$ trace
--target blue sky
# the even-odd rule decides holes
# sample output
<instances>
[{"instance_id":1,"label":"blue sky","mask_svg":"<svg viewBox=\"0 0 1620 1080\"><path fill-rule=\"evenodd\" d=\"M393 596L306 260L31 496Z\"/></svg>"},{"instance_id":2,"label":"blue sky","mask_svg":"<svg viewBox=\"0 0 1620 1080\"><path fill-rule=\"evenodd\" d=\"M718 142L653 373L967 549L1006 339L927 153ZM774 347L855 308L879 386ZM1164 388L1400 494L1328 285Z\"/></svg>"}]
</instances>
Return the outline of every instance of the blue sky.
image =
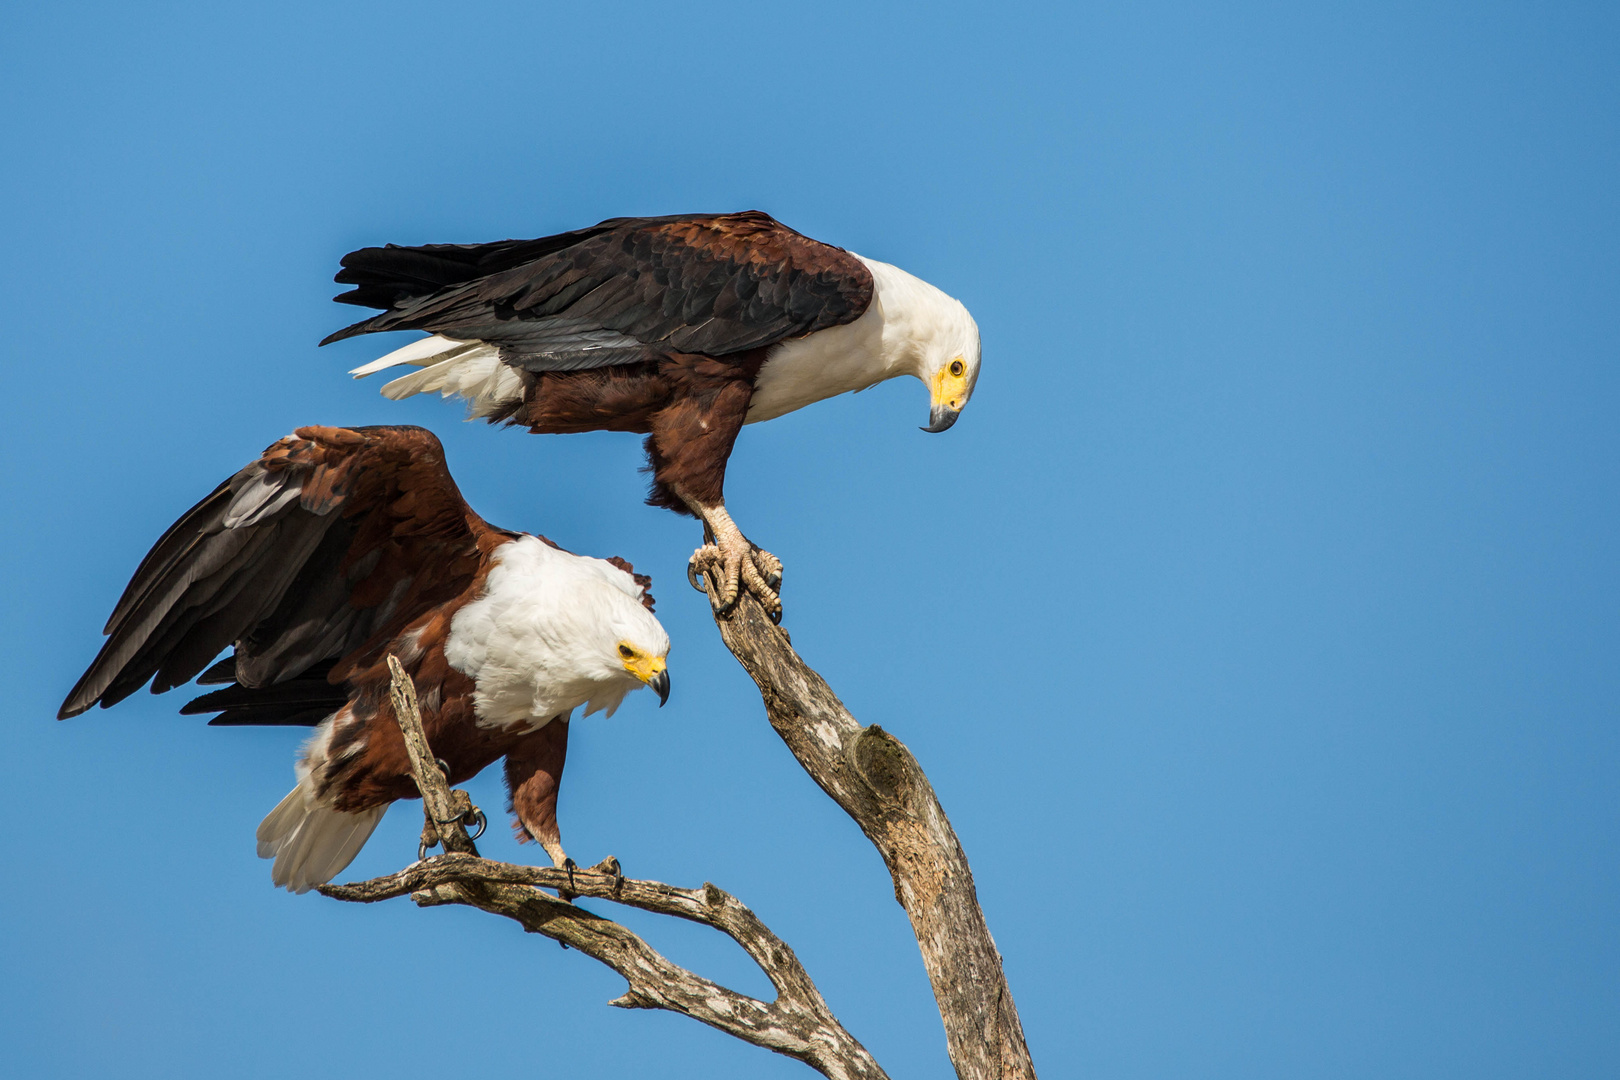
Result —
<instances>
[{"instance_id":1,"label":"blue sky","mask_svg":"<svg viewBox=\"0 0 1620 1080\"><path fill-rule=\"evenodd\" d=\"M727 887L793 945L842 1019L894 1076L951 1076L921 960L876 854L792 762L682 576L696 528L643 505L638 439L608 434L541 438L465 424L448 402L389 403L343 374L392 342L314 343L354 314L328 303L338 257L357 246L543 235L617 215L762 208L811 235L905 267L963 299L981 324L986 352L976 399L949 435L925 436L926 393L913 381L822 404L743 433L729 473L728 500L744 530L786 561L787 625L858 717L898 733L923 762L964 841L1042 1075L1120 1078L1611 1077L1620 1069L1620 678L1616 557L1620 313L1620 17L1601 4L678 5L90 5L62 2L1 15L4 417L4 814L13 841L0 915L0 1072L31 1077L314 1076L443 1068L679 1076L804 1076L804 1068L670 1015L607 1009L619 980L592 962L478 912L350 906L273 891L251 834L289 785L299 732L216 730L178 714L180 692L57 723L53 711L97 647L99 627L142 553L176 515L274 439L300 423L420 422L439 432L466 495L489 520L649 569L674 646L670 706L639 700L575 733L561 814L571 853L619 856L630 875ZM738 952L696 928L625 916L671 956L744 991L766 986ZM351 872L385 873L413 857L415 809L392 812ZM424 942L443 967L429 989L408 964ZM454 1040L437 1033L445 995L466 1023ZM533 861L494 826L486 853ZM494 774L471 785L485 808L503 802Z\"/></svg>"}]
</instances>

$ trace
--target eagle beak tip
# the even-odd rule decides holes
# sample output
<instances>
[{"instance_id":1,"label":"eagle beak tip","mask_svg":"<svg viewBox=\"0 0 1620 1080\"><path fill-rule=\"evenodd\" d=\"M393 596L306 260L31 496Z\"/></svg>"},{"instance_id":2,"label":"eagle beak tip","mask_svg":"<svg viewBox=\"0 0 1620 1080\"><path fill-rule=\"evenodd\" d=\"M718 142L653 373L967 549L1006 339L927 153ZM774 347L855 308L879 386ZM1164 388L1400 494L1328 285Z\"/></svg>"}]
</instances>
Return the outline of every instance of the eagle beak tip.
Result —
<instances>
[{"instance_id":1,"label":"eagle beak tip","mask_svg":"<svg viewBox=\"0 0 1620 1080\"><path fill-rule=\"evenodd\" d=\"M670 680L668 670L663 670L648 681L648 685L657 693L659 700L659 708L663 707L667 701L670 693Z\"/></svg>"},{"instance_id":2,"label":"eagle beak tip","mask_svg":"<svg viewBox=\"0 0 1620 1080\"><path fill-rule=\"evenodd\" d=\"M939 433L947 430L957 421L961 411L942 405L932 407L930 414L930 424L919 429L931 433Z\"/></svg>"}]
</instances>

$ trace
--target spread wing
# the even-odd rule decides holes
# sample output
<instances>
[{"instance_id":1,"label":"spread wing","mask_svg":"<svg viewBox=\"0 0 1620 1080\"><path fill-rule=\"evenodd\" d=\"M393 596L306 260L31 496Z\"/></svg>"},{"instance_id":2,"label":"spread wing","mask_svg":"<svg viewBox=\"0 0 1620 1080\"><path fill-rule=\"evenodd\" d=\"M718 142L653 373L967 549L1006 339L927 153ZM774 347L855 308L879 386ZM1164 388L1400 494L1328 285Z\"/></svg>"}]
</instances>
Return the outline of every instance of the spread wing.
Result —
<instances>
[{"instance_id":1,"label":"spread wing","mask_svg":"<svg viewBox=\"0 0 1620 1080\"><path fill-rule=\"evenodd\" d=\"M467 591L483 561L480 543L507 537L478 518L465 503L446 468L440 442L418 427L304 428L279 441L200 502L169 529L143 560L107 623L103 648L63 704L59 718L76 715L96 704L109 707L151 680L154 694L196 677L221 651L234 645L234 656L208 670L203 681L236 684L191 703L186 712L226 710L225 723L316 723L348 697L341 685L348 669L385 647L413 618Z\"/></svg>"},{"instance_id":2,"label":"spread wing","mask_svg":"<svg viewBox=\"0 0 1620 1080\"><path fill-rule=\"evenodd\" d=\"M346 255L336 281L358 287L335 299L386 311L331 335L322 344L373 331L423 329L457 340L496 344L505 363L531 371L577 370L643 361L672 351L724 357L852 321L865 312L873 296L873 278L863 262L842 249L811 240L760 212L609 220L589 229L533 240L471 245L366 248Z\"/></svg>"}]
</instances>

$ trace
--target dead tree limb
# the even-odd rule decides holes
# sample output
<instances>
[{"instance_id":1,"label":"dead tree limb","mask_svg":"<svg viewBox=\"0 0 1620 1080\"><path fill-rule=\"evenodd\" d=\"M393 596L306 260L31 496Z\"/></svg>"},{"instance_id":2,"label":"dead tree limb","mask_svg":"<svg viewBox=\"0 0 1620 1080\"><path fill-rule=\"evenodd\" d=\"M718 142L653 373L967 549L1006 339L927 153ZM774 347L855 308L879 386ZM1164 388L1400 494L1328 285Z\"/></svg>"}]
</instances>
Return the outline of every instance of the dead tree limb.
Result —
<instances>
[{"instance_id":1,"label":"dead tree limb","mask_svg":"<svg viewBox=\"0 0 1620 1080\"><path fill-rule=\"evenodd\" d=\"M427 817L427 830L434 830L447 854L417 862L399 873L354 884L319 887L322 893L335 899L367 903L408 895L421 907L458 903L512 918L529 931L548 936L610 966L627 980L627 991L609 1004L625 1008L661 1008L686 1015L748 1042L799 1059L834 1080L886 1080L886 1075L856 1039L837 1021L794 953L739 900L709 883L696 890L624 878L612 858L588 870L524 867L478 858L463 825L476 811L464 791L452 791L434 761L421 724L413 686L395 659L389 657L394 701ZM763 970L778 994L769 1004L725 988L669 961L628 928L560 898L574 896L594 897L711 926L734 939ZM540 888L557 889L561 897L546 894Z\"/></svg>"},{"instance_id":2,"label":"dead tree limb","mask_svg":"<svg viewBox=\"0 0 1620 1080\"><path fill-rule=\"evenodd\" d=\"M465 791L449 789L447 777L442 773L426 739L414 683L406 674L397 657L391 654L386 658L391 677L390 692L396 718L402 732L416 782L423 800L424 822L420 851L424 854L430 848L442 845L445 853L458 852L477 856L477 850L465 827L481 816Z\"/></svg>"},{"instance_id":3,"label":"dead tree limb","mask_svg":"<svg viewBox=\"0 0 1620 1080\"><path fill-rule=\"evenodd\" d=\"M980 907L967 858L925 774L905 745L876 725L862 727L821 678L792 648L787 633L776 626L746 591L728 615L715 614L723 641L758 685L770 723L814 781L848 813L877 848L891 874L896 898L911 920L945 1028L950 1057L961 1080L1034 1080L1034 1068L1000 958Z\"/></svg>"}]
</instances>

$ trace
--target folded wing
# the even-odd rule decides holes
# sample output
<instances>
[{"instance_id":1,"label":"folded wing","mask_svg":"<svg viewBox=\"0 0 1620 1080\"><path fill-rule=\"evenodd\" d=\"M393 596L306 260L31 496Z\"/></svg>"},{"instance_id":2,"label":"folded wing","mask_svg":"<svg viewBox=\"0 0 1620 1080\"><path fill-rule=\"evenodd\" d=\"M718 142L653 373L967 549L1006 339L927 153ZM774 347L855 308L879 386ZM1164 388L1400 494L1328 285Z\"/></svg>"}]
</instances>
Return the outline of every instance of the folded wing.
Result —
<instances>
[{"instance_id":1,"label":"folded wing","mask_svg":"<svg viewBox=\"0 0 1620 1080\"><path fill-rule=\"evenodd\" d=\"M483 341L499 348L501 361L532 372L578 370L649 360L673 351L721 358L855 320L866 311L874 294L871 273L858 258L839 248L809 239L758 211L733 214L609 220L592 228L534 240L471 245L366 248L346 255L336 281L357 286L337 300L387 310L330 336L327 342L376 331L423 328L457 342Z\"/></svg>"}]
</instances>

